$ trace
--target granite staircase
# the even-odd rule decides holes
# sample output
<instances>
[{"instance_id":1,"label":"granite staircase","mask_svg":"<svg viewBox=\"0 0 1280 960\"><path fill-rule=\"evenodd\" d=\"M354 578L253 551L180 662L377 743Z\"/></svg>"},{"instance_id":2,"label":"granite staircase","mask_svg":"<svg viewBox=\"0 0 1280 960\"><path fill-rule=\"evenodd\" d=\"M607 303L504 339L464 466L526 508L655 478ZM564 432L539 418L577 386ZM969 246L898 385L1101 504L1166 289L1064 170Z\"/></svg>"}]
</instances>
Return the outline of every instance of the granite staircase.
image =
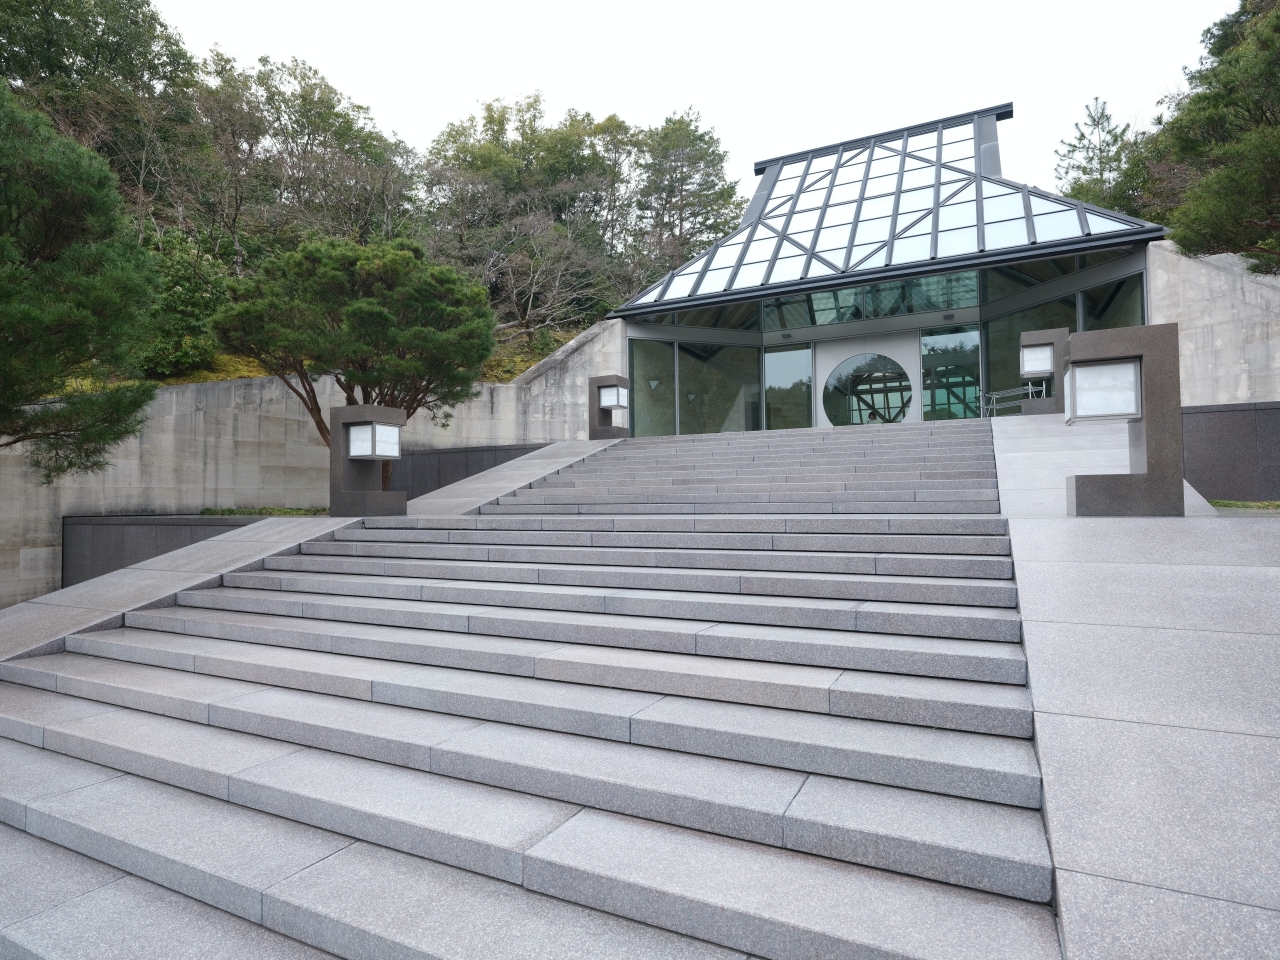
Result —
<instances>
[{"instance_id":1,"label":"granite staircase","mask_svg":"<svg viewBox=\"0 0 1280 960\"><path fill-rule=\"evenodd\" d=\"M158 608L127 613L123 627L69 637L65 652L0 664L0 818L14 827L0 842L47 842L129 875L126 880L246 924L283 956L498 958L919 958L931 960L1044 960L1060 958L1012 560L999 502L989 426L981 422L627 440L464 517L371 518Z\"/></svg>"}]
</instances>

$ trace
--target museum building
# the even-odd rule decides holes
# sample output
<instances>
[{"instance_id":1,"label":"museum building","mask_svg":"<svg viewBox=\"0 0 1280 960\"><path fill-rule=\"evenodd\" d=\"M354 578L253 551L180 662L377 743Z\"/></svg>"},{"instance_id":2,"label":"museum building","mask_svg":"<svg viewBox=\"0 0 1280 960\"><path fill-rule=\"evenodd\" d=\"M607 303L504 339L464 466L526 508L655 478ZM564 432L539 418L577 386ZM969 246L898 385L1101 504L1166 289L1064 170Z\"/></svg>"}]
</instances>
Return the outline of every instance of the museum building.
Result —
<instances>
[{"instance_id":1,"label":"museum building","mask_svg":"<svg viewBox=\"0 0 1280 960\"><path fill-rule=\"evenodd\" d=\"M1062 327L1076 332L1146 323L1146 244L1164 236L1163 227L1002 178L997 123L1013 116L1012 103L763 161L754 166L760 181L738 229L610 314L627 320L632 437L962 418L1017 412L1018 399L1053 386L1019 376L1019 334Z\"/></svg>"}]
</instances>

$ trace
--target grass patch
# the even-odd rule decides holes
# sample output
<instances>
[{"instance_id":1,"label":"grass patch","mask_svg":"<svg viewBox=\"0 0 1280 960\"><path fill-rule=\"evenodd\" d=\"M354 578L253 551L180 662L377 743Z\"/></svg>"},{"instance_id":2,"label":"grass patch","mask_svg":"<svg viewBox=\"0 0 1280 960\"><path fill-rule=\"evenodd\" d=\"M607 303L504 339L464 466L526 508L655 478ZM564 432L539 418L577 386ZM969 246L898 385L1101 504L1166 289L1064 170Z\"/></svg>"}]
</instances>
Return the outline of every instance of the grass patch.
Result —
<instances>
[{"instance_id":1,"label":"grass patch","mask_svg":"<svg viewBox=\"0 0 1280 960\"><path fill-rule=\"evenodd\" d=\"M171 377L158 380L158 383L165 386L264 377L270 376L269 372L253 359L229 354L216 354L209 369L192 370Z\"/></svg>"},{"instance_id":2,"label":"grass patch","mask_svg":"<svg viewBox=\"0 0 1280 960\"><path fill-rule=\"evenodd\" d=\"M1209 500L1208 502L1215 507L1246 509L1280 510L1280 501L1257 501L1253 502L1247 501L1221 500Z\"/></svg>"},{"instance_id":3,"label":"grass patch","mask_svg":"<svg viewBox=\"0 0 1280 960\"><path fill-rule=\"evenodd\" d=\"M259 508L205 508L200 511L200 516L284 516L293 517L328 516L328 508L297 508L275 507L263 507Z\"/></svg>"},{"instance_id":4,"label":"grass patch","mask_svg":"<svg viewBox=\"0 0 1280 960\"><path fill-rule=\"evenodd\" d=\"M571 340L581 331L577 329L564 331L543 330L531 341L522 336L509 343L500 343L483 366L482 382L499 383L508 383Z\"/></svg>"}]
</instances>

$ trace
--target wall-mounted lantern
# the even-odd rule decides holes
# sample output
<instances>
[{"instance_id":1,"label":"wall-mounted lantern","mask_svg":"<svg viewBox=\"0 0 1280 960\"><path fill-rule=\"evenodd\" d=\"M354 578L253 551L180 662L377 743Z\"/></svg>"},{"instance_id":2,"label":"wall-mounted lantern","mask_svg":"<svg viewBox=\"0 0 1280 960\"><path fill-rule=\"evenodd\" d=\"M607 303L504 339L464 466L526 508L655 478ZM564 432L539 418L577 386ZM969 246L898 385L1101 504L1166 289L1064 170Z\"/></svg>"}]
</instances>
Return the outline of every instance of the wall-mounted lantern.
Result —
<instances>
[{"instance_id":1,"label":"wall-mounted lantern","mask_svg":"<svg viewBox=\"0 0 1280 960\"><path fill-rule=\"evenodd\" d=\"M400 458L400 437L401 427L397 424L369 422L348 424L348 458L355 460L383 460Z\"/></svg>"},{"instance_id":2,"label":"wall-mounted lantern","mask_svg":"<svg viewBox=\"0 0 1280 960\"><path fill-rule=\"evenodd\" d=\"M1068 424L1081 420L1136 420L1142 418L1142 385L1141 362L1138 358L1117 361L1082 363L1075 363L1067 368L1065 380L1065 416Z\"/></svg>"},{"instance_id":3,"label":"wall-mounted lantern","mask_svg":"<svg viewBox=\"0 0 1280 960\"><path fill-rule=\"evenodd\" d=\"M628 408L628 387L615 385L599 386L599 408L606 410L622 410Z\"/></svg>"},{"instance_id":4,"label":"wall-mounted lantern","mask_svg":"<svg viewBox=\"0 0 1280 960\"><path fill-rule=\"evenodd\" d=\"M1025 346L1020 347L1020 376L1024 379L1051 377L1055 371L1054 358L1054 349L1052 343L1043 345Z\"/></svg>"},{"instance_id":5,"label":"wall-mounted lantern","mask_svg":"<svg viewBox=\"0 0 1280 960\"><path fill-rule=\"evenodd\" d=\"M1067 340L1070 333L1069 329L1063 327L1045 330L1029 331L1020 334L1019 372L1023 380L1040 380L1046 387L1041 397L1030 396L1021 402L1021 414L1026 415L1059 414L1064 412L1064 388L1063 377Z\"/></svg>"}]
</instances>

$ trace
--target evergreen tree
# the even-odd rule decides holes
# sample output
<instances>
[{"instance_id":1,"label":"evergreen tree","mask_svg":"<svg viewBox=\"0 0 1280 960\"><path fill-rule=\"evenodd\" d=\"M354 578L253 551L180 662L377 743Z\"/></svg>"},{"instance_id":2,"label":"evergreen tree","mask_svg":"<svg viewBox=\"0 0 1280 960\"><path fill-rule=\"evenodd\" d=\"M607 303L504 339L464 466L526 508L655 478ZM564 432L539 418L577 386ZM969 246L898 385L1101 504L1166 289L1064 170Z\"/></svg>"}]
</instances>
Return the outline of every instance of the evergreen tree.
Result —
<instances>
[{"instance_id":1,"label":"evergreen tree","mask_svg":"<svg viewBox=\"0 0 1280 960\"><path fill-rule=\"evenodd\" d=\"M1116 125L1106 102L1095 97L1092 105L1085 105L1085 122L1075 124L1075 138L1061 142L1061 149L1054 151L1059 161L1054 172L1066 196L1105 208L1122 210L1131 204L1120 187L1124 182L1127 165L1136 148L1135 137L1130 134L1130 124Z\"/></svg>"},{"instance_id":2,"label":"evergreen tree","mask_svg":"<svg viewBox=\"0 0 1280 960\"><path fill-rule=\"evenodd\" d=\"M110 448L141 430L145 407L155 394L153 385L128 381L130 349L145 328L152 297L152 270L148 255L128 235L115 177L101 157L57 133L45 117L22 106L6 88L0 93L0 446L28 443L32 463L46 483L68 472L100 470L108 465Z\"/></svg>"}]
</instances>

